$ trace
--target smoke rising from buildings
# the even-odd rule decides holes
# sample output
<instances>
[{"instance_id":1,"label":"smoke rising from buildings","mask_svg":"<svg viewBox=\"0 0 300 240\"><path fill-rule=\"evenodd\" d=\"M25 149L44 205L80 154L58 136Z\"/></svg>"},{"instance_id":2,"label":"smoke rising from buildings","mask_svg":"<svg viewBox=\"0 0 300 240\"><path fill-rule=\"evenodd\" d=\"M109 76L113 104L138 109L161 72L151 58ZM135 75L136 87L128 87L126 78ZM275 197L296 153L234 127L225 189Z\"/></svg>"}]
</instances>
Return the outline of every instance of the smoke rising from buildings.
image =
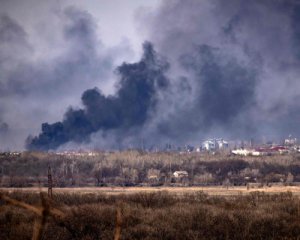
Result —
<instances>
[{"instance_id":1,"label":"smoke rising from buildings","mask_svg":"<svg viewBox=\"0 0 300 240\"><path fill-rule=\"evenodd\" d=\"M104 92L110 92L114 83L112 77L112 69L123 55L129 56L131 51L129 45L124 42L119 46L112 48L106 48L96 34L97 25L94 19L88 12L72 7L67 7L58 10L54 13L44 17L48 21L41 30L39 25L35 31L23 27L22 23L8 15L0 12L0 119L10 126L5 135L0 134L0 149L24 149L24 143L29 134L38 134L40 122L53 121L59 120L69 105L80 105L80 96L84 89L100 86ZM48 29L50 21L54 28Z\"/></svg>"},{"instance_id":2,"label":"smoke rising from buildings","mask_svg":"<svg viewBox=\"0 0 300 240\"><path fill-rule=\"evenodd\" d=\"M140 62L131 64L124 63L115 70L120 77L120 80L117 85L118 90L115 95L106 97L97 89L89 89L84 92L81 99L85 109L74 110L71 107L66 113L63 121L52 124L46 123L42 124L42 133L33 139L29 138L27 148L34 150L43 150L54 149L65 143L72 141L75 142L88 142L91 134L100 130L121 129L125 131L142 126L150 116L150 112L154 110L157 101L156 96L157 91L166 87L168 82L163 73L168 65L157 58L152 46L150 43L145 43L143 56Z\"/></svg>"},{"instance_id":3,"label":"smoke rising from buildings","mask_svg":"<svg viewBox=\"0 0 300 240\"><path fill-rule=\"evenodd\" d=\"M86 146L100 148L112 148L145 142L148 146L170 142L177 144L196 143L207 137L224 137L233 139L268 138L279 139L290 134L300 137L300 83L299 78L300 70L300 5L295 1L255 0L251 1L233 0L172 0L162 2L161 6L149 12L146 8L139 11L136 22L140 33L145 39L144 52L141 60L134 63L125 63L117 67L115 58L128 62L128 45L122 45L113 50L106 49L95 33L97 26L93 17L90 13L71 7L60 11L60 20L63 24L60 30L64 44L67 48L61 53L41 62L28 61L27 57L35 47L28 40L28 35L18 22L8 16L2 16L0 27L0 67L2 76L0 82L0 97L3 101L0 105L0 120L9 124L8 132L21 124L9 109L22 102L24 122L30 122L31 132L34 136L27 139L27 148L43 150L80 146ZM41 104L49 106L49 112L40 108ZM36 129L43 121L42 129L39 134ZM18 49L18 54L11 54L11 48ZM105 91L112 86L114 91ZM85 89L80 101L79 97Z\"/></svg>"}]
</instances>

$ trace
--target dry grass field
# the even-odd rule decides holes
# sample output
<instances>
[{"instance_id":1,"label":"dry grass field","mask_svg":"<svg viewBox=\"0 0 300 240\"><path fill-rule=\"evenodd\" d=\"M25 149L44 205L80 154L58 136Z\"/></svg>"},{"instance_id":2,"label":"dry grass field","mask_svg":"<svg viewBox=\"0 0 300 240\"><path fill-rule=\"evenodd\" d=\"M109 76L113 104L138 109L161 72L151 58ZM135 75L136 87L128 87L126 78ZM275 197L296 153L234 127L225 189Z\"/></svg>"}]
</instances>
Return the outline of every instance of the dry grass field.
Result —
<instances>
[{"instance_id":1,"label":"dry grass field","mask_svg":"<svg viewBox=\"0 0 300 240\"><path fill-rule=\"evenodd\" d=\"M238 240L251 239L300 239L300 214L299 187L275 187L261 188L231 187L227 188L217 187L184 187L152 188L142 187L122 188L118 187L112 188L105 188L54 188L52 199L48 199L46 194L39 194L46 192L47 188L0 189L0 239L29 239L39 240L44 239L84 239L88 240L97 239L144 239L148 240L215 239L234 239Z\"/></svg>"}]
</instances>

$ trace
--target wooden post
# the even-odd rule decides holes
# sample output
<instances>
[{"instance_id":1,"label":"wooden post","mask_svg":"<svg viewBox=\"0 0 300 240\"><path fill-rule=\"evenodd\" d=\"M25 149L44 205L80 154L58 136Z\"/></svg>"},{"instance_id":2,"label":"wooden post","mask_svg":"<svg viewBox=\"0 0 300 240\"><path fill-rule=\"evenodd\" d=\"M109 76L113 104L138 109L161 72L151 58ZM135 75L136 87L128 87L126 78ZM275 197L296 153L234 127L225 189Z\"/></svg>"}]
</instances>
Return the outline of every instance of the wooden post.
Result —
<instances>
[{"instance_id":1,"label":"wooden post","mask_svg":"<svg viewBox=\"0 0 300 240\"><path fill-rule=\"evenodd\" d=\"M53 185L51 172L51 168L52 167L48 166L48 197L51 198L52 198L52 185Z\"/></svg>"},{"instance_id":2,"label":"wooden post","mask_svg":"<svg viewBox=\"0 0 300 240\"><path fill-rule=\"evenodd\" d=\"M169 159L169 186L171 183L172 177L171 164L171 159L168 155Z\"/></svg>"}]
</instances>

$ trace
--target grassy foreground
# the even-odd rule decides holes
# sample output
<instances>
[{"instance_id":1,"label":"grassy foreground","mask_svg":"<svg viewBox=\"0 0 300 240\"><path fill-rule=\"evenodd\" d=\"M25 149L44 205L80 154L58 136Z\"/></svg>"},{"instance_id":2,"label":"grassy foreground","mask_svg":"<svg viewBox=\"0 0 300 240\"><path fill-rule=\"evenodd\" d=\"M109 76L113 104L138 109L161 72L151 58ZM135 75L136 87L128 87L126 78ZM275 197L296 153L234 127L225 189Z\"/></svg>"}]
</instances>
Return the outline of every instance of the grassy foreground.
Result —
<instances>
[{"instance_id":1,"label":"grassy foreground","mask_svg":"<svg viewBox=\"0 0 300 240\"><path fill-rule=\"evenodd\" d=\"M147 192L138 192L130 194L80 193L70 193L63 192L54 194L53 199L48 199L37 192L20 191L6 192L2 191L0 203L0 239L112 239L241 239L300 239L300 200L290 192L274 194L254 191L246 195L218 196L210 196L201 191L178 194L165 191Z\"/></svg>"}]
</instances>

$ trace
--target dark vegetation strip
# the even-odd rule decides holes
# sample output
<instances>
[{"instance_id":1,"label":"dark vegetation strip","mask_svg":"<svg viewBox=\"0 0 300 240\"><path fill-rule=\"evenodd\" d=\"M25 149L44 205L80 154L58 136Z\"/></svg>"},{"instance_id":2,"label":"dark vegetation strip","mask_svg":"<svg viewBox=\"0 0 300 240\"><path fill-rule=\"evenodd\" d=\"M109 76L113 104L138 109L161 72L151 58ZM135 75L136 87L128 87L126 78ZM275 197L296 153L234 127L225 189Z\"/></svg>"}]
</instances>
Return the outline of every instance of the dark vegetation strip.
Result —
<instances>
[{"instance_id":1,"label":"dark vegetation strip","mask_svg":"<svg viewBox=\"0 0 300 240\"><path fill-rule=\"evenodd\" d=\"M53 187L96 186L167 186L182 185L186 186L223 185L247 185L248 183L267 184L280 184L291 185L300 183L300 154L257 157L243 157L231 156L225 153L213 155L205 154L151 153L132 151L125 152L105 153L101 152L94 156L59 155L48 153L25 152L18 156L0 155L0 187L18 187L47 186L48 182L47 174L48 166L51 166L52 171ZM176 178L173 173L179 170L187 171L188 175L184 177Z\"/></svg>"}]
</instances>

